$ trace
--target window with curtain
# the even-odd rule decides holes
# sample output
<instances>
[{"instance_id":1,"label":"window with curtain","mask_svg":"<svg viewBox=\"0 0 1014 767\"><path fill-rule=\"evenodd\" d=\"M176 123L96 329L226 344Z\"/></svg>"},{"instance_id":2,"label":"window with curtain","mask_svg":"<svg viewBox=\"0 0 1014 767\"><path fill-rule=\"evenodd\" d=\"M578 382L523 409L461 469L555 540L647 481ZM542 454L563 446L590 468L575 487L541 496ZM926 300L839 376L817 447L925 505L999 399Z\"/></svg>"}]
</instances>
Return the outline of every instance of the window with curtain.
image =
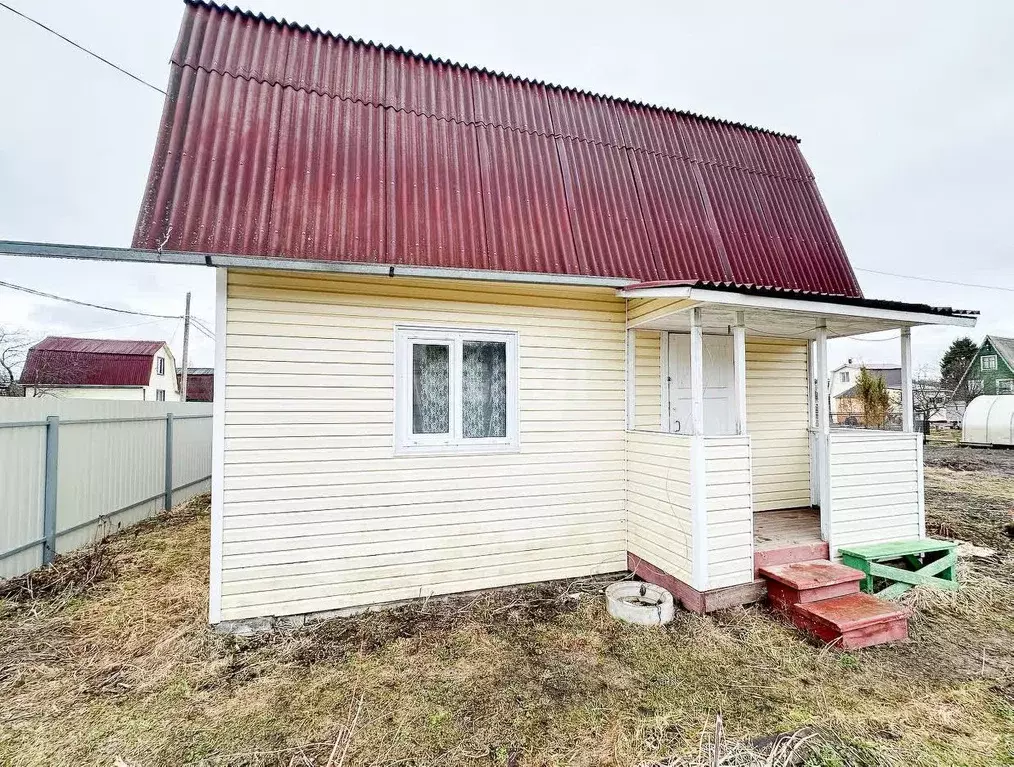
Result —
<instances>
[{"instance_id":1,"label":"window with curtain","mask_svg":"<svg viewBox=\"0 0 1014 767\"><path fill-rule=\"evenodd\" d=\"M517 337L513 332L474 331L430 328L398 328L396 332L396 446L399 451L468 450L492 451L516 448L518 444Z\"/></svg>"}]
</instances>

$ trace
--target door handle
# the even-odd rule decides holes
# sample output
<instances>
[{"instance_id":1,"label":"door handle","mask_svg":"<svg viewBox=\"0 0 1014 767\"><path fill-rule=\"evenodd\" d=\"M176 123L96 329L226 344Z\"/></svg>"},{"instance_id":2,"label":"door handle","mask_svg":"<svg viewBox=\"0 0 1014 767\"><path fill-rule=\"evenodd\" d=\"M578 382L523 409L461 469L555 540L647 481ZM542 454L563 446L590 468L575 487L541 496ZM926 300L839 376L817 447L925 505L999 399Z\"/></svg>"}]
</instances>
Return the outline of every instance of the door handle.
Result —
<instances>
[{"instance_id":1,"label":"door handle","mask_svg":"<svg viewBox=\"0 0 1014 767\"><path fill-rule=\"evenodd\" d=\"M674 431L678 434L681 430L681 421L677 420L675 423L675 427Z\"/></svg>"}]
</instances>

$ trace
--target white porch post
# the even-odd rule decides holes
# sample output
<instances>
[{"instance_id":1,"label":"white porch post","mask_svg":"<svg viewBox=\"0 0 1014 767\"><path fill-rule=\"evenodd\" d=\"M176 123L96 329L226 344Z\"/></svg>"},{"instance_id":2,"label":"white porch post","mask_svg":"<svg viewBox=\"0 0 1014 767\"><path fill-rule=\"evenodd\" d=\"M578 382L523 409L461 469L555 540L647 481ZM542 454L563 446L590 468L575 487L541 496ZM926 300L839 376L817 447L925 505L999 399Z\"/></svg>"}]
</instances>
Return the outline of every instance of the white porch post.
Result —
<instances>
[{"instance_id":1,"label":"white porch post","mask_svg":"<svg viewBox=\"0 0 1014 767\"><path fill-rule=\"evenodd\" d=\"M707 506L704 427L703 366L703 337L701 308L693 308L690 315L690 352L691 420L692 429L690 462L692 555L692 586L699 591L706 591L708 584L708 551Z\"/></svg>"},{"instance_id":2,"label":"white porch post","mask_svg":"<svg viewBox=\"0 0 1014 767\"><path fill-rule=\"evenodd\" d=\"M814 348L816 356L817 423L819 451L819 500L822 538L831 546L830 534L831 528L830 474L831 456L830 431L830 403L827 356L827 331L826 320L820 319L817 324Z\"/></svg>"},{"instance_id":3,"label":"white porch post","mask_svg":"<svg viewBox=\"0 0 1014 767\"><path fill-rule=\"evenodd\" d=\"M690 314L690 355L691 415L692 435L703 435L704 431L703 362L703 343L702 316L700 308L693 308Z\"/></svg>"},{"instance_id":4,"label":"white porch post","mask_svg":"<svg viewBox=\"0 0 1014 767\"><path fill-rule=\"evenodd\" d=\"M732 330L733 338L734 386L736 414L736 433L740 435L747 435L746 388L745 316L745 312L740 311L736 313L736 323Z\"/></svg>"},{"instance_id":5,"label":"white porch post","mask_svg":"<svg viewBox=\"0 0 1014 767\"><path fill-rule=\"evenodd\" d=\"M914 432L914 410L912 372L911 327L902 327L900 336L901 354L901 388L902 429L906 433Z\"/></svg>"}]
</instances>

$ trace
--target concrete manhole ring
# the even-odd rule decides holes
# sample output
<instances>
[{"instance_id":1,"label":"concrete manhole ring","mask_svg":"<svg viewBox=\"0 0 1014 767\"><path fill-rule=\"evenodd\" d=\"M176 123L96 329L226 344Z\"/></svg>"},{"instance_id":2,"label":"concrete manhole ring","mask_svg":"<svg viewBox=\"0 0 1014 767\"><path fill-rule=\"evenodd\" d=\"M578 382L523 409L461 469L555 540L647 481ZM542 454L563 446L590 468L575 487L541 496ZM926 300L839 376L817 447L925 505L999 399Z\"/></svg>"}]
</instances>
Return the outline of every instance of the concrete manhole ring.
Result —
<instances>
[{"instance_id":1,"label":"concrete manhole ring","mask_svg":"<svg viewBox=\"0 0 1014 767\"><path fill-rule=\"evenodd\" d=\"M648 583L629 581L621 581L606 587L607 610L614 618L639 625L649 626L666 624L674 618L674 599L669 591Z\"/></svg>"}]
</instances>

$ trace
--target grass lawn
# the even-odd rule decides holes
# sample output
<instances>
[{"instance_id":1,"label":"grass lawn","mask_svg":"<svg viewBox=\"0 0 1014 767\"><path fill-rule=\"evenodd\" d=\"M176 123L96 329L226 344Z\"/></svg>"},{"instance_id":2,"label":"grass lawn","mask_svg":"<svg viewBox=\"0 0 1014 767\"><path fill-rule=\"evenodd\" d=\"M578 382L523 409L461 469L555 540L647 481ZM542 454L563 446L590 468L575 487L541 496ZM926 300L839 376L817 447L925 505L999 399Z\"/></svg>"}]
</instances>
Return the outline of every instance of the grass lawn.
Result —
<instances>
[{"instance_id":1,"label":"grass lawn","mask_svg":"<svg viewBox=\"0 0 1014 767\"><path fill-rule=\"evenodd\" d=\"M845 654L820 648L758 606L701 617L682 612L665 629L641 629L618 624L605 615L600 581L510 589L315 624L306 628L246 639L214 634L206 625L209 522L206 497L116 536L47 570L0 586L0 760L2 765L361 765L630 765L635 764L1014 765L1014 544L1007 529L1014 504L1014 454L940 447L927 450L926 492L929 533L955 536L996 553L963 559L960 593L911 592L907 600L915 610L909 643Z\"/></svg>"}]
</instances>

